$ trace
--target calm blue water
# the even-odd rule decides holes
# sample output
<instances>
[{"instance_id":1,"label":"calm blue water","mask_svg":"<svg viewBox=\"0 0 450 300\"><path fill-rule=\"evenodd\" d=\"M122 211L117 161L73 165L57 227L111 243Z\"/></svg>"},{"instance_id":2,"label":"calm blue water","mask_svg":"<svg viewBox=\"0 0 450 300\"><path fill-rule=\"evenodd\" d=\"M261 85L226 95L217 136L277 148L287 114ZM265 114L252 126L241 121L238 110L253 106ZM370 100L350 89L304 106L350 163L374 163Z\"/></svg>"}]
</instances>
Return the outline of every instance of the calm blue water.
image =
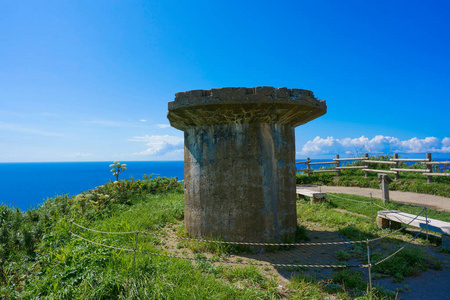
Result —
<instances>
[{"instance_id":1,"label":"calm blue water","mask_svg":"<svg viewBox=\"0 0 450 300\"><path fill-rule=\"evenodd\" d=\"M43 203L45 199L59 195L67 194L74 195L103 184L115 178L110 171L109 165L113 162L79 162L63 163L59 162L57 163L0 163L0 204L5 204L14 206L24 210L35 207ZM131 175L135 179L141 179L144 174L156 176L176 177L180 180L184 178L184 161L159 162L149 161L143 162L121 162L127 164L127 170L120 174L120 179L129 179ZM331 161L333 159L312 159L313 162ZM323 166L328 167L331 165L313 165L314 170ZM297 165L298 170L306 167L304 165ZM302 161L306 159L299 159L296 161Z\"/></svg>"},{"instance_id":2,"label":"calm blue water","mask_svg":"<svg viewBox=\"0 0 450 300\"><path fill-rule=\"evenodd\" d=\"M67 194L74 195L103 184L115 178L110 171L109 165L113 162L77 162L63 163L59 162L57 163L0 163L0 204L5 204L14 206L24 210L35 207L43 203L45 199L58 195ZM184 177L184 161L156 162L146 161L144 162L121 162L127 164L127 170L120 174L120 179L129 179L131 175L136 179L141 179L144 174L156 176L177 177L180 181Z\"/></svg>"}]
</instances>

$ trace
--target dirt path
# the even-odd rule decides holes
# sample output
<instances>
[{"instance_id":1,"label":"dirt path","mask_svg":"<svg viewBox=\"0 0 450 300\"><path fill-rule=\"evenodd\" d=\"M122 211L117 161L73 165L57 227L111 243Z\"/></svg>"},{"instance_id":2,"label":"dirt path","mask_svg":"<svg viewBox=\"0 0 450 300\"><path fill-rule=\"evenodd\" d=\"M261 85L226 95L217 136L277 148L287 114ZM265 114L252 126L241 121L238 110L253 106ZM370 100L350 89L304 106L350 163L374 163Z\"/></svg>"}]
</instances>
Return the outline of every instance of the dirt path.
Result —
<instances>
[{"instance_id":1,"label":"dirt path","mask_svg":"<svg viewBox=\"0 0 450 300\"><path fill-rule=\"evenodd\" d=\"M390 190L389 194L392 201L409 204L422 205L426 205L431 208L439 210L450 211L450 198L439 196L425 194L421 194L409 192L391 191ZM358 195L365 196L369 197L371 192L374 198L382 199L381 189L364 188L354 187L329 186L303 185L297 185L297 187L307 188L308 189L317 191L321 190L322 192L335 193L353 194Z\"/></svg>"}]
</instances>

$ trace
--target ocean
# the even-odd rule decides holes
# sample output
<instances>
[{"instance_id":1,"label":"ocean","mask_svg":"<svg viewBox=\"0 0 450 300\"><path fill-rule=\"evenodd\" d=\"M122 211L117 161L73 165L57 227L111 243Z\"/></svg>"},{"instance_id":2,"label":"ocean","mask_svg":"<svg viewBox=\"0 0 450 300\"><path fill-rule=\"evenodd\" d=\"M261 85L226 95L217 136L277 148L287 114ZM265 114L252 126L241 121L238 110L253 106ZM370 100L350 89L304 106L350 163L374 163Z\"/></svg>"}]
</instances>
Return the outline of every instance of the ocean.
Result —
<instances>
[{"instance_id":1,"label":"ocean","mask_svg":"<svg viewBox=\"0 0 450 300\"><path fill-rule=\"evenodd\" d=\"M113 162L54 162L52 163L0 163L0 204L5 204L11 206L17 207L24 211L41 205L45 199L64 194L75 195L115 179L108 166ZM120 174L119 179L130 179L130 175L135 179L142 179L144 174L148 175L153 174L153 176L177 177L182 181L184 174L184 161L168 161L164 162L158 161L136 161L128 162L122 161L127 164L127 170Z\"/></svg>"},{"instance_id":2,"label":"ocean","mask_svg":"<svg viewBox=\"0 0 450 300\"><path fill-rule=\"evenodd\" d=\"M24 211L41 205L45 199L64 194L75 195L115 179L108 166L113 162L54 162L52 163L0 163L0 204L5 204L11 206L17 207ZM184 177L184 161L137 161L127 162L123 161L127 164L127 170L120 174L120 179L142 179L144 174L148 175L153 174L153 177L161 176L170 177L177 177L181 181ZM319 162L330 161L333 159L312 159L313 162ZM328 167L331 165L313 165L314 170L323 166ZM297 169L305 168L305 165L297 165ZM295 161L304 161L304 159L298 159Z\"/></svg>"}]
</instances>

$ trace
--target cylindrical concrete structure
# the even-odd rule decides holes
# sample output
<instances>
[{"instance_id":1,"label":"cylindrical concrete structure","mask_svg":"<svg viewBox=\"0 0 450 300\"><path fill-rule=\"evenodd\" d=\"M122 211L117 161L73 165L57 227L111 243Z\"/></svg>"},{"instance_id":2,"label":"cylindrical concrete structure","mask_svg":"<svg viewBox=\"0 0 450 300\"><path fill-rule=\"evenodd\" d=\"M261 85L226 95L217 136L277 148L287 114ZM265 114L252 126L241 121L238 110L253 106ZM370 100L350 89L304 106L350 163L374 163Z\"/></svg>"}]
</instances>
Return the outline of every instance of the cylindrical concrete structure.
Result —
<instances>
[{"instance_id":1,"label":"cylindrical concrete structure","mask_svg":"<svg viewBox=\"0 0 450 300\"><path fill-rule=\"evenodd\" d=\"M185 168L184 172L185 190L185 225L191 236L207 238L212 237L233 241L264 242L288 240L294 236L296 228L295 155L295 137L294 128L326 113L326 101L318 100L309 90L265 87L253 88L226 88L207 90L195 90L176 94L175 101L169 103L168 119L173 127L185 131Z\"/></svg>"}]
</instances>

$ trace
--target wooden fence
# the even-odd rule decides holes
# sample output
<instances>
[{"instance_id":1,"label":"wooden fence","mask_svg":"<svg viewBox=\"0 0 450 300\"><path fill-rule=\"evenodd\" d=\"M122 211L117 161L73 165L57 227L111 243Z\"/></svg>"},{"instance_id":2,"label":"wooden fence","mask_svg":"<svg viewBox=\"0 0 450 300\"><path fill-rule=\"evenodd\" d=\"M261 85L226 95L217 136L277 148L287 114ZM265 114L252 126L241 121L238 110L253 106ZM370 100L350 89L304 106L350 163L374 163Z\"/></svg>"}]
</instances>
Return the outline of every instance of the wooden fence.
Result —
<instances>
[{"instance_id":1,"label":"wooden fence","mask_svg":"<svg viewBox=\"0 0 450 300\"><path fill-rule=\"evenodd\" d=\"M309 157L304 161L296 162L296 164L306 164L306 169L297 170L297 172L304 172L309 176L314 173L336 173L336 177L340 175L341 170L356 169L361 169L364 173L366 178L370 172L393 174L396 180L399 178L399 172L411 172L422 173L422 175L427 176L427 182L430 183L433 176L450 176L450 172L433 172L433 166L441 165L445 166L450 165L450 161L432 161L432 157L431 153L427 153L425 159L407 159L399 158L397 152L389 161L371 160L369 159L369 155L367 152L364 157L356 158L341 158L337 154L333 161L317 162L312 162ZM400 162L420 162L425 168L414 169L402 168L398 167ZM369 168L370 164L386 164L391 166L389 170L381 169L373 169ZM334 168L326 169L311 169L312 165L335 165ZM355 166L350 166L340 165L349 161L360 161L365 165Z\"/></svg>"}]
</instances>

